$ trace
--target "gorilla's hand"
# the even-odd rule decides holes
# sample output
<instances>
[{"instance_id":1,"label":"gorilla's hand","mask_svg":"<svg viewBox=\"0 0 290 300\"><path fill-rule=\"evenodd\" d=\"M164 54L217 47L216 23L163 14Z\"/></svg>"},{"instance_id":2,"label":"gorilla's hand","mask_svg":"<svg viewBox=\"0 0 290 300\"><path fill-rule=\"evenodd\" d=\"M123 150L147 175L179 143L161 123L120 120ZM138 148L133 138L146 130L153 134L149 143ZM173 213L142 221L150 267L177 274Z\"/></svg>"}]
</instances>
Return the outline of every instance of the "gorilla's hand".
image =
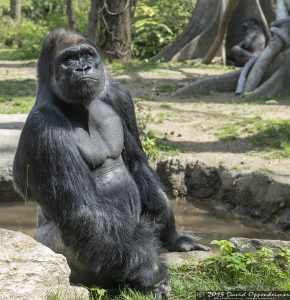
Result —
<instances>
[{"instance_id":1,"label":"gorilla's hand","mask_svg":"<svg viewBox=\"0 0 290 300\"><path fill-rule=\"evenodd\" d=\"M171 288L169 283L168 281L161 284L161 285L157 287L152 290L152 294L159 300L163 298L168 298L170 296Z\"/></svg>"},{"instance_id":2,"label":"gorilla's hand","mask_svg":"<svg viewBox=\"0 0 290 300\"><path fill-rule=\"evenodd\" d=\"M168 298L170 295L171 289L168 278L166 281L159 282L159 283L154 285L152 288L148 288L144 290L143 291L144 294L152 294L159 300L160 300L163 298Z\"/></svg>"},{"instance_id":3,"label":"gorilla's hand","mask_svg":"<svg viewBox=\"0 0 290 300\"><path fill-rule=\"evenodd\" d=\"M169 247L165 247L170 251L175 252L186 252L196 250L206 251L210 251L212 249L208 247L198 243L197 244L197 240L190 236L186 235L177 235L173 242L170 243Z\"/></svg>"}]
</instances>

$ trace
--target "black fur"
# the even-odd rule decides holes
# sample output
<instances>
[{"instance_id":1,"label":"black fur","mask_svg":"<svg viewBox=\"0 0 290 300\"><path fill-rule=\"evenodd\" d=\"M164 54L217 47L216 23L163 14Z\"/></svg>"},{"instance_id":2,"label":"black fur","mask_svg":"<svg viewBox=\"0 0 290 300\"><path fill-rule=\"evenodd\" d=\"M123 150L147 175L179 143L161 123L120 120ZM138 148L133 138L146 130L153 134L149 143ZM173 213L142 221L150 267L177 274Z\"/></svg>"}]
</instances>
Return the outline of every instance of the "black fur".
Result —
<instances>
[{"instance_id":1,"label":"black fur","mask_svg":"<svg viewBox=\"0 0 290 300\"><path fill-rule=\"evenodd\" d=\"M139 139L132 99L127 89L109 77L92 42L78 34L59 29L50 34L44 42L38 64L38 91L36 103L29 115L21 135L14 163L14 180L16 188L25 199L36 201L39 206L37 230L35 238L57 252L65 255L72 270L71 281L85 285L100 284L107 286L114 282L125 281L143 292L152 292L159 297L163 294L168 297L169 289L167 269L159 257L161 246L171 251L184 251L207 248L195 243L194 238L177 235L173 214L155 172L150 168Z\"/></svg>"},{"instance_id":2,"label":"black fur","mask_svg":"<svg viewBox=\"0 0 290 300\"><path fill-rule=\"evenodd\" d=\"M244 66L250 59L254 57L258 57L264 49L266 44L266 37L263 28L262 24L257 20L253 18L248 18L243 21L242 25L244 33L243 41L231 48L228 54L228 64L234 65L240 67Z\"/></svg>"}]
</instances>

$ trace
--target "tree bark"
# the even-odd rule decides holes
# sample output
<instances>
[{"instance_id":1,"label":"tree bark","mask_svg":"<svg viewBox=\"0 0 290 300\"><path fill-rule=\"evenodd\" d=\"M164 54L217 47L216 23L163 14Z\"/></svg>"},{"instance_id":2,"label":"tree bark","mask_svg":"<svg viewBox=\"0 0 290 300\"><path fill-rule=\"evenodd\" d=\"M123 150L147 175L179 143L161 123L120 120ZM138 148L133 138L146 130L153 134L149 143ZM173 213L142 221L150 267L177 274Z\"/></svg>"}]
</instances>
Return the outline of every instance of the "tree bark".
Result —
<instances>
[{"instance_id":1,"label":"tree bark","mask_svg":"<svg viewBox=\"0 0 290 300\"><path fill-rule=\"evenodd\" d=\"M99 45L108 58L113 59L117 59L123 61L128 61L131 57L132 52L131 49L131 45L132 41L131 32L132 15L133 1L131 0L101 0L101 8L99 13L100 19L100 41Z\"/></svg>"},{"instance_id":2,"label":"tree bark","mask_svg":"<svg viewBox=\"0 0 290 300\"><path fill-rule=\"evenodd\" d=\"M77 29L75 27L76 19L75 21L75 16L73 11L73 7L72 0L66 0L66 11L68 19L68 25L69 29L73 30Z\"/></svg>"},{"instance_id":3,"label":"tree bark","mask_svg":"<svg viewBox=\"0 0 290 300\"><path fill-rule=\"evenodd\" d=\"M225 11L222 16L221 21L219 25L218 32L217 36L207 54L203 59L202 63L208 64L210 63L216 54L218 50L222 45L224 38L226 34L227 28L233 13L236 8L239 1L240 0L230 0L232 1L228 1Z\"/></svg>"},{"instance_id":4,"label":"tree bark","mask_svg":"<svg viewBox=\"0 0 290 300\"><path fill-rule=\"evenodd\" d=\"M21 20L21 0L10 0L10 15L13 20L18 24L20 24Z\"/></svg>"},{"instance_id":5,"label":"tree bark","mask_svg":"<svg viewBox=\"0 0 290 300\"><path fill-rule=\"evenodd\" d=\"M91 4L90 8L88 25L87 34L88 38L94 41L96 37L96 33L98 22L98 10L100 1L98 0L91 0Z\"/></svg>"},{"instance_id":6,"label":"tree bark","mask_svg":"<svg viewBox=\"0 0 290 300\"><path fill-rule=\"evenodd\" d=\"M216 35L218 25L223 6L222 0L198 0L190 21L182 34L177 39L174 43L166 48L160 53L153 57L153 59L167 61L180 61L199 57L203 57L204 53L208 52L209 47L212 43Z\"/></svg>"}]
</instances>

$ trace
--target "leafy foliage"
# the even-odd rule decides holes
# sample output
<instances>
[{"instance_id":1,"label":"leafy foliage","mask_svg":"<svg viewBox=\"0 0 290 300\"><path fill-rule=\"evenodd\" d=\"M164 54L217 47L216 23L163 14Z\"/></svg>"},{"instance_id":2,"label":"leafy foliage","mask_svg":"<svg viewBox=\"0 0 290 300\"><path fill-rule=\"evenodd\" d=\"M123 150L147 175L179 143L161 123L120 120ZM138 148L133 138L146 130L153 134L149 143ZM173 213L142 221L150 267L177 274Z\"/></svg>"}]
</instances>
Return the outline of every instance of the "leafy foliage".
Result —
<instances>
[{"instance_id":1,"label":"leafy foliage","mask_svg":"<svg viewBox=\"0 0 290 300\"><path fill-rule=\"evenodd\" d=\"M2 44L2 46L12 46L13 42L16 40L17 34L17 24L9 17L11 16L2 16L0 20L0 40Z\"/></svg>"},{"instance_id":2,"label":"leafy foliage","mask_svg":"<svg viewBox=\"0 0 290 300\"><path fill-rule=\"evenodd\" d=\"M139 0L136 5L135 16L133 23L134 30L133 37L133 51L134 55L141 58L150 57L157 53L164 47L170 43L179 35L186 25L192 13L196 0L178 0L172 1L162 0L158 1L154 0ZM37 57L38 53L37 48L39 49L42 40L46 33L58 27L68 27L67 21L65 1L53 0L22 0L22 24L18 28L9 15L9 0L2 0L0 4L0 40L3 44L2 45L11 47L13 45L20 47L23 51L23 57L28 58ZM74 12L76 19L76 26L78 30L86 34L87 28L90 5L90 0L74 0L73 5Z\"/></svg>"},{"instance_id":3,"label":"leafy foliage","mask_svg":"<svg viewBox=\"0 0 290 300\"><path fill-rule=\"evenodd\" d=\"M25 0L22 4L22 21L19 26L9 17L9 5L6 1L0 4L0 41L1 46L15 46L21 49L21 58L36 58L39 53L41 43L48 32L58 27L67 27L67 21L65 1L51 0ZM88 20L88 13L90 5L90 0L76 0L74 3L74 12L76 16L77 24L77 28L85 34Z\"/></svg>"},{"instance_id":4,"label":"leafy foliage","mask_svg":"<svg viewBox=\"0 0 290 300\"><path fill-rule=\"evenodd\" d=\"M158 1L150 0L141 0L137 2L135 14L133 44L133 51L136 56L141 58L150 57L159 52L164 47L173 41L181 33L188 21L192 13L196 0L180 0L172 1L162 0Z\"/></svg>"},{"instance_id":5,"label":"leafy foliage","mask_svg":"<svg viewBox=\"0 0 290 300\"><path fill-rule=\"evenodd\" d=\"M276 255L270 248L263 247L255 253L242 253L238 252L234 244L227 240L217 241L215 240L210 243L212 244L220 246L221 255L215 255L200 262L200 270L208 276L215 276L221 280L225 280L231 285L236 285L237 283L248 282L254 275L254 277L258 276L260 281L266 283L271 278L278 282L289 277L290 271L290 251L285 248L281 249ZM272 288L276 285L274 284L271 288Z\"/></svg>"},{"instance_id":6,"label":"leafy foliage","mask_svg":"<svg viewBox=\"0 0 290 300\"><path fill-rule=\"evenodd\" d=\"M47 27L43 25L36 24L29 20L26 20L21 23L20 28L16 31L17 37L18 45L21 50L23 50L23 57L26 58L32 58L37 57L40 50L40 46L42 43L43 39L46 35L48 31L48 27Z\"/></svg>"},{"instance_id":7,"label":"leafy foliage","mask_svg":"<svg viewBox=\"0 0 290 300\"><path fill-rule=\"evenodd\" d=\"M163 154L168 154L173 155L178 153L179 149L175 146L170 144L164 139L158 138L154 132L148 128L148 124L151 120L151 116L150 109L144 107L143 101L139 101L135 103L137 111L137 121L140 137L142 144L143 148L149 159L155 160Z\"/></svg>"}]
</instances>

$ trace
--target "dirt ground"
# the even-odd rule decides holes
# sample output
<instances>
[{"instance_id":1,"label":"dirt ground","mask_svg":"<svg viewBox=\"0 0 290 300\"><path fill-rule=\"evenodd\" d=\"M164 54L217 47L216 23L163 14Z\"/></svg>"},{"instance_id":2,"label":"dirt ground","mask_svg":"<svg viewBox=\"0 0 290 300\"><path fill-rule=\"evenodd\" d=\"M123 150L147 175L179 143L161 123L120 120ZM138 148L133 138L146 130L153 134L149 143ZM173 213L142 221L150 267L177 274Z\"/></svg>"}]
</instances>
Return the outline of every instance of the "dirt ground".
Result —
<instances>
[{"instance_id":1,"label":"dirt ground","mask_svg":"<svg viewBox=\"0 0 290 300\"><path fill-rule=\"evenodd\" d=\"M286 182L290 182L290 158L279 159L267 156L253 147L246 136L232 140L222 140L219 136L223 126L236 123L249 118L259 118L263 120L272 119L281 119L286 120L290 119L290 99L279 100L277 104L268 104L264 101L252 103L247 103L232 94L220 93L211 93L205 96L198 95L188 98L176 98L170 97L171 92L185 84L203 76L226 72L220 68L184 68L170 67L166 69L161 68L142 72L132 72L116 76L120 80L128 86L135 100L142 100L142 107L152 115L148 126L160 135L165 137L180 148L180 155L189 156L210 165L223 165L238 172L246 172L256 170L264 171ZM24 66L18 63L0 62L0 80L14 79L21 80L36 78L36 71L34 66Z\"/></svg>"}]
</instances>

